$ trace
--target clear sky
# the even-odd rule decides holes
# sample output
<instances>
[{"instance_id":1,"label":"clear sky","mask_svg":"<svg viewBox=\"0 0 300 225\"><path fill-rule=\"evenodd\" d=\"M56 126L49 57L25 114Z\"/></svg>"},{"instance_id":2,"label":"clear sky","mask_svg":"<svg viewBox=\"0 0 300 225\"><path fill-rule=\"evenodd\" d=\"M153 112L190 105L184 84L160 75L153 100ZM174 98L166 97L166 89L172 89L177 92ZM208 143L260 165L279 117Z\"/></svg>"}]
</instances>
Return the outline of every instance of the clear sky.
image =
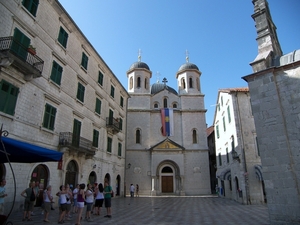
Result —
<instances>
[{"instance_id":1,"label":"clear sky","mask_svg":"<svg viewBox=\"0 0 300 225\"><path fill-rule=\"evenodd\" d=\"M223 88L246 87L247 83L240 77L253 73L249 63L253 61L258 53L257 48L255 23L251 16L255 11L251 0L141 0L91 0L87 1L77 0L59 0L59 1L122 84L127 91L127 77L126 73L132 64L138 60L138 52L141 48L143 62L147 63L152 73L151 84L166 77L168 81L167 85L178 91L176 74L180 66L185 63L186 49L189 53L189 61L197 65L202 73L200 80L203 95L205 93L206 122L209 126L213 124L214 113L218 90ZM300 0L268 0L273 20L277 28L277 35L284 54L300 49Z\"/></svg>"}]
</instances>

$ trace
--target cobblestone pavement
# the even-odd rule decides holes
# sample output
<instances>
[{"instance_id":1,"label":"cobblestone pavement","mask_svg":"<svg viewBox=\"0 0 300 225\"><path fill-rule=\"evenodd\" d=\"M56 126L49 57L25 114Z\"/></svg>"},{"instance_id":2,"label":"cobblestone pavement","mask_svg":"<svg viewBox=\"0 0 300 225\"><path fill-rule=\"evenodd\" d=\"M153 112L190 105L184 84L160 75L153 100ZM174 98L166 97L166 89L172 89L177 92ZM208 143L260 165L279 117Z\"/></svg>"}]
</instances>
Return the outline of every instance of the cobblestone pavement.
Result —
<instances>
[{"instance_id":1,"label":"cobblestone pavement","mask_svg":"<svg viewBox=\"0 0 300 225\"><path fill-rule=\"evenodd\" d=\"M205 225L209 224L216 225L269 225L267 207L262 205L242 205L234 201L222 198L212 197L138 197L133 198L127 197L117 197L112 199L112 218L105 218L106 212L105 208L101 208L101 216L92 215L93 222L83 221L80 223L83 225L94 225L98 224L119 225L138 225L143 224L148 225L175 225L198 224ZM32 216L33 221L22 222L22 212L17 212L12 214L9 219L15 225L24 224L28 225L45 224L58 224L58 209L51 211L49 217L50 223L43 222L43 216L39 207L34 209L35 216ZM76 214L73 214L70 221L65 221L64 225L75 224L75 220ZM84 218L85 209L83 215Z\"/></svg>"}]
</instances>

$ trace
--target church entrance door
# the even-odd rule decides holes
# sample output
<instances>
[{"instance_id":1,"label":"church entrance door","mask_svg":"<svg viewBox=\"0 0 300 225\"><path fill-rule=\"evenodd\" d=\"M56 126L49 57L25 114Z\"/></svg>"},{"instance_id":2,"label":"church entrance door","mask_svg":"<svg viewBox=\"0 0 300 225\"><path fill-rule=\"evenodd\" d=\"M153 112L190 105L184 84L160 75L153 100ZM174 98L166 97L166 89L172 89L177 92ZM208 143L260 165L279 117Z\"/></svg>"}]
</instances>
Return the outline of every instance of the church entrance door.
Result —
<instances>
[{"instance_id":1,"label":"church entrance door","mask_svg":"<svg viewBox=\"0 0 300 225\"><path fill-rule=\"evenodd\" d=\"M173 176L163 176L161 177L162 183L162 193L172 193L174 192L173 187Z\"/></svg>"}]
</instances>

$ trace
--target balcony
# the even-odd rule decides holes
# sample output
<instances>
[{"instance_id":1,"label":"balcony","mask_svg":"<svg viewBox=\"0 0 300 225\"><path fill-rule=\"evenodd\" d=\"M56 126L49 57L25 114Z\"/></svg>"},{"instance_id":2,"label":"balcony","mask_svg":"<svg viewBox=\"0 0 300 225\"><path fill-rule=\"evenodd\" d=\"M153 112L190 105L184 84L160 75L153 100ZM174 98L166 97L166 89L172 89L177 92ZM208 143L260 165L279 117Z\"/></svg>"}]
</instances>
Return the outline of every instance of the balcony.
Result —
<instances>
[{"instance_id":1,"label":"balcony","mask_svg":"<svg viewBox=\"0 0 300 225\"><path fill-rule=\"evenodd\" d=\"M13 37L1 37L0 40L0 67L8 67L11 65L15 66L18 70L24 73L24 79L28 81L32 80L33 78L37 78L42 76L44 61L40 58L34 53L29 52L29 50L22 45L20 43L13 40Z\"/></svg>"},{"instance_id":2,"label":"balcony","mask_svg":"<svg viewBox=\"0 0 300 225\"><path fill-rule=\"evenodd\" d=\"M116 134L116 133L120 132L120 123L119 119L116 119L112 117L107 117L106 120L106 124L107 130L109 133Z\"/></svg>"},{"instance_id":3,"label":"balcony","mask_svg":"<svg viewBox=\"0 0 300 225\"><path fill-rule=\"evenodd\" d=\"M77 137L77 136L70 132L60 132L59 139L59 146L60 148L67 147L70 153L75 153L84 155L87 157L91 157L95 155L95 150L92 145L92 141L89 140L81 137Z\"/></svg>"}]
</instances>

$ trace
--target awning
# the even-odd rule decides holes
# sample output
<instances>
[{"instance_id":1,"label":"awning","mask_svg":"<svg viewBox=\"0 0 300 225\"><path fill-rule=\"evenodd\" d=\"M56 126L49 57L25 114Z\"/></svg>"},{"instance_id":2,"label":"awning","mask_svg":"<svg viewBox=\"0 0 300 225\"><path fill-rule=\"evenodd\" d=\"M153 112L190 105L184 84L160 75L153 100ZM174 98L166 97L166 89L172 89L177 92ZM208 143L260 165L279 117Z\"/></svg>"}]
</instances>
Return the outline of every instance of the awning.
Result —
<instances>
[{"instance_id":1,"label":"awning","mask_svg":"<svg viewBox=\"0 0 300 225\"><path fill-rule=\"evenodd\" d=\"M31 163L36 162L40 162L57 161L61 160L63 153L61 152L56 151L48 149L31 144L5 137L1 137L3 143L6 150L10 155L8 155L10 162ZM4 150L1 141L0 143L0 163L4 163L8 162L5 153L2 151Z\"/></svg>"}]
</instances>

